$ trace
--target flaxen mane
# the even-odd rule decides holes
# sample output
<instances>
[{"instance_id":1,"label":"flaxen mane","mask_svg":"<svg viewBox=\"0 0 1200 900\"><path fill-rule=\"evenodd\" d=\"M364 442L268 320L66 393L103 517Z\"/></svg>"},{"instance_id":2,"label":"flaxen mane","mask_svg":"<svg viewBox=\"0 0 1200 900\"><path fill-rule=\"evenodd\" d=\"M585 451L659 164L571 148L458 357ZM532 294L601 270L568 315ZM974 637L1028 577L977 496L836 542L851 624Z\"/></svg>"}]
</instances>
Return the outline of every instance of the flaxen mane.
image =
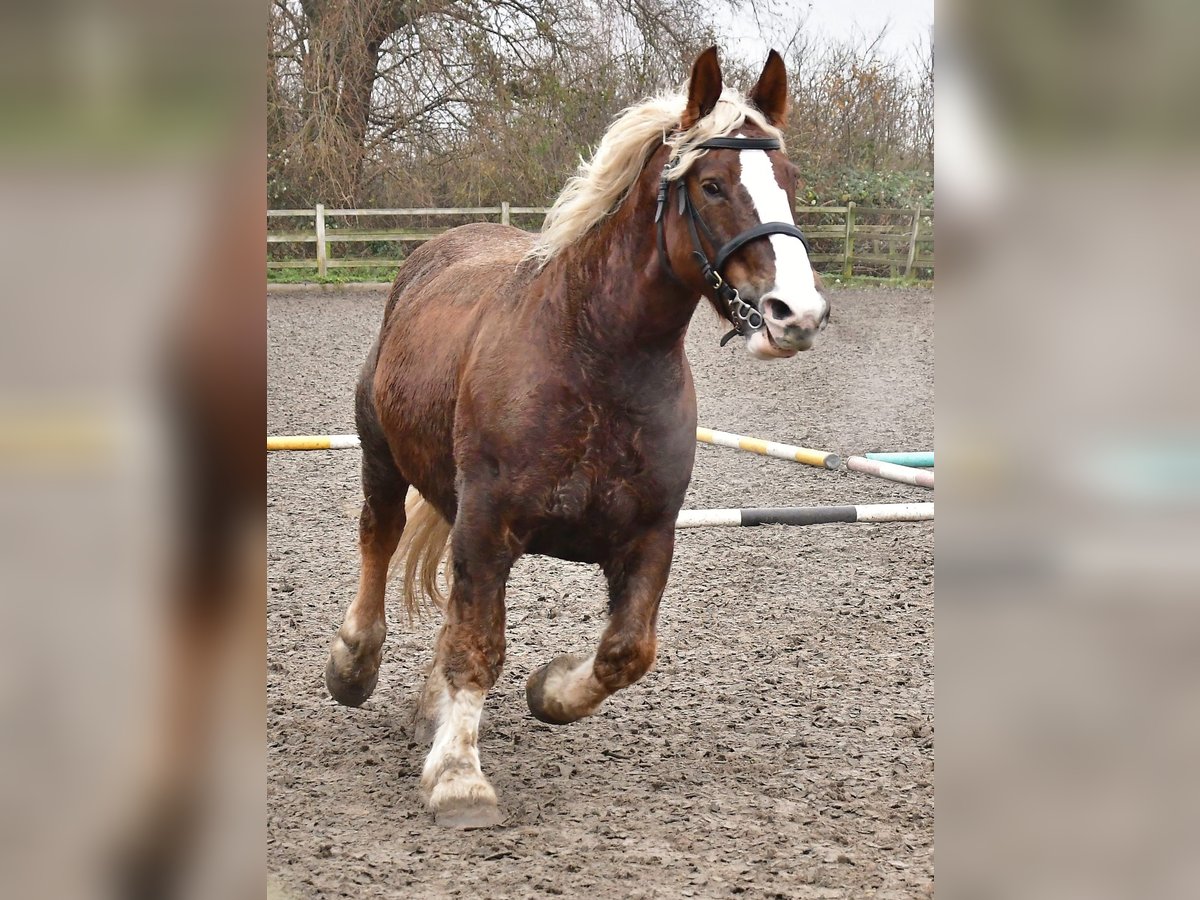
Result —
<instances>
[{"instance_id":1,"label":"flaxen mane","mask_svg":"<svg viewBox=\"0 0 1200 900\"><path fill-rule=\"evenodd\" d=\"M543 265L563 249L572 244L619 207L638 177L651 151L664 140L671 148L669 179L675 180L684 175L695 161L707 151L688 148L704 140L733 133L748 120L770 136L782 139L782 135L739 93L727 86L712 112L686 131L676 132L687 103L686 93L672 93L649 99L624 110L607 131L591 160L582 161L576 174L572 176L546 216L542 232L527 257Z\"/></svg>"}]
</instances>

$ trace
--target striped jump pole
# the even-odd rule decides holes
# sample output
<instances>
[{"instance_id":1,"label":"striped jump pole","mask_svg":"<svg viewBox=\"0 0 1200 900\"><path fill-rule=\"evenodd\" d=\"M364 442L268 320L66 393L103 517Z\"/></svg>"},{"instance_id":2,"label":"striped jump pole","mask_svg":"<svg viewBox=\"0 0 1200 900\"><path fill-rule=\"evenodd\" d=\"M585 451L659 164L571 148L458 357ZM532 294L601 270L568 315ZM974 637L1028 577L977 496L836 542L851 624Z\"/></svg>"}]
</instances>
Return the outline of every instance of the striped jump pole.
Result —
<instances>
[{"instance_id":1,"label":"striped jump pole","mask_svg":"<svg viewBox=\"0 0 1200 900\"><path fill-rule=\"evenodd\" d=\"M706 443L754 452L763 455L802 463L807 465L836 470L842 465L839 454L786 444L763 440L747 436L697 427L697 440Z\"/></svg>"},{"instance_id":2,"label":"striped jump pole","mask_svg":"<svg viewBox=\"0 0 1200 900\"><path fill-rule=\"evenodd\" d=\"M836 523L925 521L934 519L934 504L930 502L918 503L872 504L837 506L725 509L682 510L676 520L676 528L727 527L771 525L806 525Z\"/></svg>"},{"instance_id":3,"label":"striped jump pole","mask_svg":"<svg viewBox=\"0 0 1200 900\"><path fill-rule=\"evenodd\" d=\"M870 452L863 454L867 459L899 465L912 467L927 468L934 467L934 451L925 452Z\"/></svg>"},{"instance_id":4,"label":"striped jump pole","mask_svg":"<svg viewBox=\"0 0 1200 900\"><path fill-rule=\"evenodd\" d=\"M697 428L697 440L705 443L741 449L769 456L835 470L841 466L841 458L838 454L791 445L761 440L756 438L703 428ZM357 435L285 435L287 436L267 436L267 451L288 451L358 449L360 445Z\"/></svg>"},{"instance_id":5,"label":"striped jump pole","mask_svg":"<svg viewBox=\"0 0 1200 900\"><path fill-rule=\"evenodd\" d=\"M292 451L346 449L360 449L360 442L357 435L289 435L285 436L267 436L267 451Z\"/></svg>"},{"instance_id":6,"label":"striped jump pole","mask_svg":"<svg viewBox=\"0 0 1200 900\"><path fill-rule=\"evenodd\" d=\"M846 461L847 468L852 471L868 474L896 482L919 486L934 489L934 473L930 471L873 460L857 456L851 456Z\"/></svg>"}]
</instances>

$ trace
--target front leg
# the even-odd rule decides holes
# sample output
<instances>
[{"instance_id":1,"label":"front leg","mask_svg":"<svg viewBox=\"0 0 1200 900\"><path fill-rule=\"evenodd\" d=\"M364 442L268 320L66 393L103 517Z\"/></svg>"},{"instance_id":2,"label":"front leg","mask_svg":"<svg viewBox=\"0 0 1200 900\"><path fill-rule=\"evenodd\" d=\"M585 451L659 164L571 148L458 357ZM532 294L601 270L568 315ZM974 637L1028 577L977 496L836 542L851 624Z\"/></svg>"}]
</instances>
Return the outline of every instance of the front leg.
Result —
<instances>
[{"instance_id":1,"label":"front leg","mask_svg":"<svg viewBox=\"0 0 1200 900\"><path fill-rule=\"evenodd\" d=\"M652 666L656 653L656 626L659 603L668 578L674 543L674 520L668 524L641 535L605 566L610 598L610 618L595 654L564 654L534 672L527 681L526 694L530 710L538 720L552 724L566 724L594 713L606 697L640 679Z\"/></svg>"}]
</instances>

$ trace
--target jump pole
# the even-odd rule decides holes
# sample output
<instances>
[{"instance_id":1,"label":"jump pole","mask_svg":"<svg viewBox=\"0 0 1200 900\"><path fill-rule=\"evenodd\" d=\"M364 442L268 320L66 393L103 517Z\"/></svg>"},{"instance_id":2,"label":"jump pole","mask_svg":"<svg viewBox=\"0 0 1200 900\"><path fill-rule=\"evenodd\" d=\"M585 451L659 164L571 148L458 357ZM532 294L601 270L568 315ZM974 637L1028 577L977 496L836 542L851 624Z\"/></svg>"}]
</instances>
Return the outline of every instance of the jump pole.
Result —
<instances>
[{"instance_id":1,"label":"jump pole","mask_svg":"<svg viewBox=\"0 0 1200 900\"><path fill-rule=\"evenodd\" d=\"M840 467L841 459L837 454L703 428L697 428L697 440L706 443L735 448L818 467L835 470ZM290 451L356 449L360 447L358 435L286 435L288 436L267 436L267 451Z\"/></svg>"},{"instance_id":2,"label":"jump pole","mask_svg":"<svg viewBox=\"0 0 1200 900\"><path fill-rule=\"evenodd\" d=\"M360 442L357 435L289 435L285 436L267 436L267 451L294 451L317 450L346 449L360 449Z\"/></svg>"},{"instance_id":3,"label":"jump pole","mask_svg":"<svg viewBox=\"0 0 1200 900\"><path fill-rule=\"evenodd\" d=\"M706 443L754 452L763 455L802 463L807 465L836 470L842 465L839 454L786 444L763 440L747 436L697 427L697 440Z\"/></svg>"},{"instance_id":4,"label":"jump pole","mask_svg":"<svg viewBox=\"0 0 1200 900\"><path fill-rule=\"evenodd\" d=\"M675 528L760 526L773 524L784 525L806 525L836 523L925 521L934 519L934 504L930 502L919 503L875 504L836 506L728 509L684 510L679 513Z\"/></svg>"},{"instance_id":5,"label":"jump pole","mask_svg":"<svg viewBox=\"0 0 1200 900\"><path fill-rule=\"evenodd\" d=\"M869 452L863 455L868 459L912 467L927 468L934 467L934 451L925 452Z\"/></svg>"},{"instance_id":6,"label":"jump pole","mask_svg":"<svg viewBox=\"0 0 1200 900\"><path fill-rule=\"evenodd\" d=\"M934 473L930 471L878 461L856 456L850 456L846 461L847 468L852 471L859 472L872 475L892 481L934 489Z\"/></svg>"}]
</instances>

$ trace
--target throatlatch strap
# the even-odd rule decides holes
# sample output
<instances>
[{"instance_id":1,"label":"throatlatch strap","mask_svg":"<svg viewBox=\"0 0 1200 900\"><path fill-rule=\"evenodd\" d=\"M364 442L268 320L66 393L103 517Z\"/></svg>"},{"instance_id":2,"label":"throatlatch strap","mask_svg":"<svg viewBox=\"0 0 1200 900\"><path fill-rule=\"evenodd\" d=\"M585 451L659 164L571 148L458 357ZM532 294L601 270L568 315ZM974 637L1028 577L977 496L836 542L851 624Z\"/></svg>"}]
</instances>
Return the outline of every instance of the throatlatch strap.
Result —
<instances>
[{"instance_id":1,"label":"throatlatch strap","mask_svg":"<svg viewBox=\"0 0 1200 900\"><path fill-rule=\"evenodd\" d=\"M656 223L656 240L660 263L669 277L678 284L683 284L674 271L667 253L665 239L665 222L669 204L669 195L672 182L667 181L664 175L660 181L655 219Z\"/></svg>"}]
</instances>

